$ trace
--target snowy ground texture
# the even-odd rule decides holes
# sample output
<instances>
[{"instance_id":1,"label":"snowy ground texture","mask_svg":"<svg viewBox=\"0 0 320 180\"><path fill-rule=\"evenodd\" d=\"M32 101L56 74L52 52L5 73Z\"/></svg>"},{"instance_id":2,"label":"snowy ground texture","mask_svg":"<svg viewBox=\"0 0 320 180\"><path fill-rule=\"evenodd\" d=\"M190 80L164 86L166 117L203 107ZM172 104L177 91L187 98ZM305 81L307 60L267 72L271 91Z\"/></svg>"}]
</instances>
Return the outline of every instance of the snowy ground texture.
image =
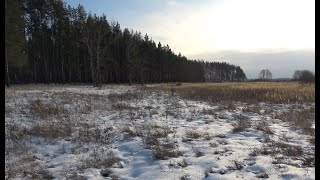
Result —
<instances>
[{"instance_id":1,"label":"snowy ground texture","mask_svg":"<svg viewBox=\"0 0 320 180\"><path fill-rule=\"evenodd\" d=\"M307 133L287 120L283 122L281 114L291 115L295 112L310 112L311 119L304 119L311 122L314 129L314 103L296 104L272 104L266 103L248 104L240 102L236 102L231 106L198 102L182 99L170 92L146 90L136 86L106 85L101 90L88 86L24 86L7 89L5 102L6 108L5 116L6 130L6 178L11 179L165 179L256 179L262 178L277 179L315 179L314 156L314 135Z\"/></svg>"}]
</instances>

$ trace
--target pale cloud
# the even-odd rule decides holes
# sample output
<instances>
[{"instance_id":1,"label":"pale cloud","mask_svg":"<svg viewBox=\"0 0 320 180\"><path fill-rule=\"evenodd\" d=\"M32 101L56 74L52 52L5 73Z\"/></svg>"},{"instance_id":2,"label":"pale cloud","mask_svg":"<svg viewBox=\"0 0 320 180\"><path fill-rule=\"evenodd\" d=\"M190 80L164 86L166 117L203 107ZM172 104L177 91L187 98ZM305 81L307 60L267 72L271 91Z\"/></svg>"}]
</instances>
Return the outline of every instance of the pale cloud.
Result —
<instances>
[{"instance_id":1,"label":"pale cloud","mask_svg":"<svg viewBox=\"0 0 320 180\"><path fill-rule=\"evenodd\" d=\"M217 0L210 3L186 4L181 0L162 11L155 11L136 20L139 22L132 21L129 27L139 30L144 33L148 33L156 42L160 40L162 44L169 44L172 50L176 53L180 52L190 58L207 60L224 61L241 66L245 71L249 78L255 78L260 70L267 68L273 72L275 78L286 78L291 77L295 69L314 69L315 65L314 49L315 45L315 0L309 0ZM174 1L166 1L169 3Z\"/></svg>"},{"instance_id":2,"label":"pale cloud","mask_svg":"<svg viewBox=\"0 0 320 180\"><path fill-rule=\"evenodd\" d=\"M175 6L177 4L176 0L168 0L168 2L167 2L169 6Z\"/></svg>"},{"instance_id":3,"label":"pale cloud","mask_svg":"<svg viewBox=\"0 0 320 180\"><path fill-rule=\"evenodd\" d=\"M267 49L282 49L289 50L307 48L314 48L315 40L315 2L311 0L245 0L240 0L212 1L211 3L187 4L182 1L168 0L169 7L162 11L156 11L143 17L139 18L139 22L132 22L131 27L147 33L154 37L160 38L170 45L175 52L180 52L188 56L207 51L231 50L252 51Z\"/></svg>"}]
</instances>

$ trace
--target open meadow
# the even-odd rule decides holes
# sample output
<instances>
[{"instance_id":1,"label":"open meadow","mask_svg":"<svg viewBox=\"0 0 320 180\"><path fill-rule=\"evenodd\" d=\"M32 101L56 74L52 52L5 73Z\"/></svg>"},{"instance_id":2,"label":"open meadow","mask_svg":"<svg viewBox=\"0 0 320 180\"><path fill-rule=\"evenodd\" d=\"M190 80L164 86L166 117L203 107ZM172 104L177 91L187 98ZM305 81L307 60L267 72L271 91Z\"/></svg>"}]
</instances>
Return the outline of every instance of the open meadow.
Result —
<instances>
[{"instance_id":1,"label":"open meadow","mask_svg":"<svg viewBox=\"0 0 320 180\"><path fill-rule=\"evenodd\" d=\"M5 89L5 174L8 179L18 178L37 179L168 179L257 179L261 178L278 179L315 179L315 85L295 82L242 82L240 83L192 83L137 85L104 85L101 89L86 85L14 85Z\"/></svg>"}]
</instances>

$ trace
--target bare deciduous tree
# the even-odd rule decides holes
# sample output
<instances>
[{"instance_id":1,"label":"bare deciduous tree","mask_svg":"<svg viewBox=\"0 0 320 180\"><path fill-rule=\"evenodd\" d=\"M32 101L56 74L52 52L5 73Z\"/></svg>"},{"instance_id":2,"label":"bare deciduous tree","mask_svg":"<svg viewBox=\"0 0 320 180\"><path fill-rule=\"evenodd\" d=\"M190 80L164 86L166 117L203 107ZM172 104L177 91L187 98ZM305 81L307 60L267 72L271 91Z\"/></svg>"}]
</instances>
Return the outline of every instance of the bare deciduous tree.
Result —
<instances>
[{"instance_id":1,"label":"bare deciduous tree","mask_svg":"<svg viewBox=\"0 0 320 180\"><path fill-rule=\"evenodd\" d=\"M301 81L306 83L310 82L314 82L315 78L314 74L310 71L306 70L296 70L294 73L293 78L294 80Z\"/></svg>"},{"instance_id":2,"label":"bare deciduous tree","mask_svg":"<svg viewBox=\"0 0 320 180\"><path fill-rule=\"evenodd\" d=\"M258 79L264 80L268 80L272 79L272 72L271 74L270 70L266 69L262 69L264 70L261 70L259 74Z\"/></svg>"},{"instance_id":3,"label":"bare deciduous tree","mask_svg":"<svg viewBox=\"0 0 320 180\"><path fill-rule=\"evenodd\" d=\"M101 23L98 21L104 21L106 22L106 18L107 17L103 16L99 18L95 16L93 19L91 15L88 16L87 23L88 24L84 34L83 41L86 45L88 50L91 70L93 85L97 87L101 87L101 63L102 59L106 56L107 51L106 51L113 41L117 40L119 37L112 38L110 37L111 33L109 25L107 23ZM103 43L106 42L108 43Z\"/></svg>"}]
</instances>

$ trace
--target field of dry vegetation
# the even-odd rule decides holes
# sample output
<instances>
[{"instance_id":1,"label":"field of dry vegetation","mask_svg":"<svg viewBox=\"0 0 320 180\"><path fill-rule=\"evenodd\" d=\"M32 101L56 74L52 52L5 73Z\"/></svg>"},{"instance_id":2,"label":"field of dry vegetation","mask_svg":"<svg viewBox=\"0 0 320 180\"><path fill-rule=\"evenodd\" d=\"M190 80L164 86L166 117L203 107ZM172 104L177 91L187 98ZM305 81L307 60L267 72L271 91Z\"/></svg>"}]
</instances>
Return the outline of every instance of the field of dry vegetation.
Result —
<instances>
[{"instance_id":1,"label":"field of dry vegetation","mask_svg":"<svg viewBox=\"0 0 320 180\"><path fill-rule=\"evenodd\" d=\"M230 179L245 178L252 179L259 178L282 179L314 179L315 117L315 84L302 84L294 82L251 82L249 83L197 83L159 84L142 86L106 85L101 90L88 86L19 85L6 89L5 104L5 137L6 141L5 154L5 168L6 178L53 179L102 179L106 178L117 179L216 179L223 178Z\"/></svg>"},{"instance_id":2,"label":"field of dry vegetation","mask_svg":"<svg viewBox=\"0 0 320 180\"><path fill-rule=\"evenodd\" d=\"M305 84L294 82L242 82L240 83L194 83L172 84L162 84L149 87L155 90L164 90L168 91L175 92L180 96L187 99L199 101L204 101L212 103L227 102L234 102L238 101L252 103L264 102L277 103L294 103L315 102L315 84Z\"/></svg>"}]
</instances>

